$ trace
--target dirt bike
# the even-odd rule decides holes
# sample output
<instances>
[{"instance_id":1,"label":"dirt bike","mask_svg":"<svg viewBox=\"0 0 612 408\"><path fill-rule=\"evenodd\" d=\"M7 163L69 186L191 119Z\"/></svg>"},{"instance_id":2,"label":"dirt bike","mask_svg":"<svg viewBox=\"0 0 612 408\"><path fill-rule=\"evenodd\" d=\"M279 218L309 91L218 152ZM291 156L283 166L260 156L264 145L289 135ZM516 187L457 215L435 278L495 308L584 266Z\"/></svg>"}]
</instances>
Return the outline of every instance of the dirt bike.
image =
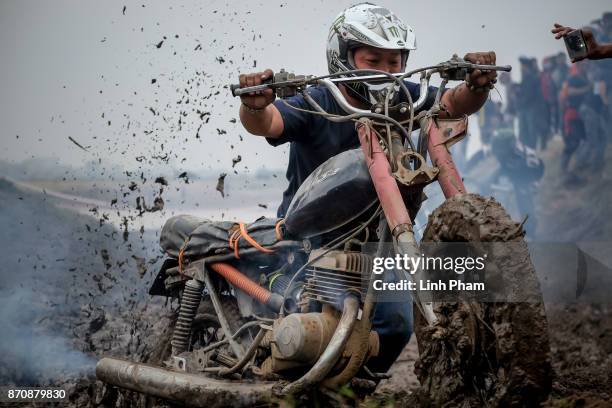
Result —
<instances>
[{"instance_id":1,"label":"dirt bike","mask_svg":"<svg viewBox=\"0 0 612 408\"><path fill-rule=\"evenodd\" d=\"M513 242L514 254L503 247L496 256L504 261L495 272L520 292L531 296L531 302L480 302L470 298L439 302L413 290L415 328L420 356L415 368L421 387L413 396L417 404L434 406L449 405L536 405L548 394L551 384L547 327L538 284L523 235L522 225L514 222L494 199L467 193L448 149L466 135L467 118L441 119L441 96L448 82L462 80L474 70L511 70L507 67L472 64L455 56L446 62L400 74L391 74L380 71L358 70L318 77L298 76L281 71L268 83L245 88L230 86L233 96L272 88L281 99L301 93L316 113L336 122L352 120L356 125L360 148L341 153L322 164L302 183L282 220L262 218L250 224L206 221L187 216L172 217L161 232L161 245L169 256L153 284L150 294L180 297L179 312L147 364L105 357L97 363L97 378L115 386L186 405L208 406L271 404L284 398L299 398L312 390L326 392L348 386L371 392L384 374L370 371L368 361L384 347L371 325L379 294L371 288L374 257L422 254L411 223L423 198L422 188L437 180L447 200L431 214L421 242ZM380 85L379 101L369 111L349 105L337 85L351 81ZM336 115L325 112L307 92L312 84L327 88L346 115ZM429 97L431 75L442 77L432 108L417 113ZM413 102L403 80L420 73L420 96ZM394 92L404 92L408 101L389 106ZM414 274L396 271L413 280L423 276L422 270ZM419 125L418 144L414 144L411 131ZM364 250L371 243L375 253Z\"/></svg>"}]
</instances>

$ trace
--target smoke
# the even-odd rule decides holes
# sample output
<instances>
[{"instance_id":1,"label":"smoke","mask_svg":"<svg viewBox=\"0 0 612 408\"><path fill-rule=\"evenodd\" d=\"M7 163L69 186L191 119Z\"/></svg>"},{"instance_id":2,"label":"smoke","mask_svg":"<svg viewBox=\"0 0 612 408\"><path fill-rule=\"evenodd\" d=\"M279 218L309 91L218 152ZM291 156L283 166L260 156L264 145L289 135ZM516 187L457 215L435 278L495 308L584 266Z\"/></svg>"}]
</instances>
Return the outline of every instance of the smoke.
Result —
<instances>
[{"instance_id":1,"label":"smoke","mask_svg":"<svg viewBox=\"0 0 612 408\"><path fill-rule=\"evenodd\" d=\"M0 323L4 331L0 339L0 379L24 386L49 383L61 378L93 375L96 361L92 356L75 349L68 337L61 317L50 315L49 300L38 294L30 288L21 288L16 291L2 290L0 294Z\"/></svg>"},{"instance_id":2,"label":"smoke","mask_svg":"<svg viewBox=\"0 0 612 408\"><path fill-rule=\"evenodd\" d=\"M0 223L4 232L0 240L3 256L0 274L0 383L22 385L49 384L94 374L95 363L105 341L110 345L113 336L119 338L119 334L129 332L129 322L114 322L109 330L109 315L116 314L123 307L128 311L145 298L148 280L154 268L154 262L145 263L150 270L145 279L141 279L135 258L152 260L150 255L136 246L155 248L150 237L142 240L140 234L133 232L127 242L116 227L95 218L57 207L50 195L22 191L6 180L0 178ZM130 345L129 336L124 342Z\"/></svg>"}]
</instances>

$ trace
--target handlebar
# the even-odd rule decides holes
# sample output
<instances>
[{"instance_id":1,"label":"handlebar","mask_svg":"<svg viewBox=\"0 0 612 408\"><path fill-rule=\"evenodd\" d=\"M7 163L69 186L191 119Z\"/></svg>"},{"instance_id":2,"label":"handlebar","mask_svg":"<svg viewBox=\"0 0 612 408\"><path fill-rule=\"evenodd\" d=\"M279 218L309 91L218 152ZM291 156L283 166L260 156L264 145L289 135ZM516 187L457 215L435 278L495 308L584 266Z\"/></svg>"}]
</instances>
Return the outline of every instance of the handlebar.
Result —
<instances>
[{"instance_id":1,"label":"handlebar","mask_svg":"<svg viewBox=\"0 0 612 408\"><path fill-rule=\"evenodd\" d=\"M425 71L429 71L426 76L429 77L433 74L438 73L444 78L451 80L463 80L465 76L475 70L488 71L511 71L512 67L508 65L502 66L477 64L466 61L455 56L452 59L436 65L401 73L365 75L346 77L331 78L331 75L317 77L313 76L298 76L285 72L283 69L272 78L259 85L241 88L240 84L234 84L230 85L231 92L234 97L249 93L261 91L269 89L275 90L290 87L302 88L308 85L320 84L320 79L329 79L333 84L362 82L377 83L390 81L390 76L403 79L408 78L417 73ZM356 70L352 72L374 72L371 70ZM342 75L343 71L332 75L336 76Z\"/></svg>"},{"instance_id":2,"label":"handlebar","mask_svg":"<svg viewBox=\"0 0 612 408\"><path fill-rule=\"evenodd\" d=\"M443 81L438 88L433 106L434 113L440 109L439 102L446 85L450 81L465 80L470 73L476 70L485 72L496 71L511 71L511 66L499 66L476 64L463 60L455 55L450 60L434 65L407 72L394 74L375 70L350 70L317 77L311 76L296 76L282 70L275 74L273 78L260 85L242 88L236 84L229 86L233 96L238 96L271 89L282 99L301 93L309 106L315 110L305 110L311 113L321 115L334 122L356 121L366 118L385 124L386 130L388 157L394 158L391 125L400 136L403 144L408 143L411 150L422 153L422 146L427 146L427 132L420 132L417 148L411 138L416 111L423 107L429 96L429 82L433 74L439 74ZM365 82L370 84L390 82L387 92L378 92L385 100L373 105L371 110L357 108L349 103L339 88L338 83ZM314 84L327 88L346 115L326 112L305 89ZM420 72L420 93L417 101L412 101L410 92L403 80ZM390 113L390 102L391 88L400 87L407 97L408 105L403 102L393 108L398 110L394 113ZM304 110L285 102L291 109ZM427 158L425 149L423 157ZM378 137L384 137L377 132Z\"/></svg>"},{"instance_id":3,"label":"handlebar","mask_svg":"<svg viewBox=\"0 0 612 408\"><path fill-rule=\"evenodd\" d=\"M389 76L377 74L378 75L365 75L357 77L353 77L329 78L329 76L318 77L310 76L292 80L282 81L277 81L270 79L266 80L262 84L249 87L241 88L239 84L233 84L229 86L233 97L249 93L270 89L276 89L289 86L312 85L320 83L320 80L327 79L332 83L370 82L372 83L389 81ZM389 74L397 78L398 78L406 74L406 73ZM285 72L281 69L281 73Z\"/></svg>"},{"instance_id":4,"label":"handlebar","mask_svg":"<svg viewBox=\"0 0 612 408\"><path fill-rule=\"evenodd\" d=\"M444 84L448 81L464 80L468 74L476 70L480 70L484 72L493 71L511 71L511 66L507 65L503 66L475 64L464 60L454 55L451 59L436 65L426 67L407 72L391 74L373 70L356 70L337 73L318 77L312 76L297 76L287 72L282 69L271 78L259 85L241 88L239 84L233 84L229 87L233 97L271 89L281 98L289 97L305 90L307 86L318 85L326 87L345 112L352 114L363 114L370 113L370 111L353 107L344 97L337 85L344 83L366 82L371 83L381 83L408 78L417 73L421 73L420 84L420 94L418 100L413 103L413 110L421 108L427 99L430 78L434 74L439 74ZM357 76L338 77L349 73Z\"/></svg>"}]
</instances>

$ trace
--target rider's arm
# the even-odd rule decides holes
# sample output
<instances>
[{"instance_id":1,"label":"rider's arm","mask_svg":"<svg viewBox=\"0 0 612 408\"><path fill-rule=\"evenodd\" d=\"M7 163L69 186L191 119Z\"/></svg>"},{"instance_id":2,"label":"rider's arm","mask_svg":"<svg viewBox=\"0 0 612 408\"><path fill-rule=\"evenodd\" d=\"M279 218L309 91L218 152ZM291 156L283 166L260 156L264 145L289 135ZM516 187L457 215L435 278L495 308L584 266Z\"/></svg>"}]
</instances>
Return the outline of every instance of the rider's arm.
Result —
<instances>
[{"instance_id":1,"label":"rider's arm","mask_svg":"<svg viewBox=\"0 0 612 408\"><path fill-rule=\"evenodd\" d=\"M457 118L475 113L483 106L486 101L488 96L488 92L474 92L469 89L466 84L462 84L444 93L441 99L441 104L444 106L448 113L445 115L440 114L449 118Z\"/></svg>"},{"instance_id":2,"label":"rider's arm","mask_svg":"<svg viewBox=\"0 0 612 408\"><path fill-rule=\"evenodd\" d=\"M261 94L242 97L242 105L239 112L241 121L246 130L255 135L264 136L273 147L289 142L307 142L312 139L312 129L315 121L314 114L303 112L313 110L301 94L277 100L272 92L268 90ZM310 87L308 93L324 109L329 110L329 101L324 91L316 87ZM262 75L252 79L253 73L241 78L241 87L257 85Z\"/></svg>"},{"instance_id":3,"label":"rider's arm","mask_svg":"<svg viewBox=\"0 0 612 408\"><path fill-rule=\"evenodd\" d=\"M272 105L275 96L271 88L256 94L242 95L239 116L242 124L249 133L274 139L278 138L282 135L284 127L282 116L276 107ZM265 80L273 76L273 72L269 69L263 72L240 75L240 87L246 87L255 86L260 84Z\"/></svg>"},{"instance_id":4,"label":"rider's arm","mask_svg":"<svg viewBox=\"0 0 612 408\"><path fill-rule=\"evenodd\" d=\"M246 130L253 135L262 136L273 139L279 138L282 134L284 129L284 125L282 117L277 108L272 104L265 106L262 111L253 111L248 109L242 104L240 108L239 114L241 122Z\"/></svg>"},{"instance_id":5,"label":"rider's arm","mask_svg":"<svg viewBox=\"0 0 612 408\"><path fill-rule=\"evenodd\" d=\"M488 97L489 86L495 83L497 75L495 71L484 72L476 70L469 75L467 80L473 89L469 88L467 83L462 84L445 93L442 97L441 102L448 112L447 116L451 118L458 118L464 115L469 115L478 111L484 104ZM495 65L496 60L496 56L494 52L484 52L480 53L469 53L464 56L464 60L477 64L488 65Z\"/></svg>"}]
</instances>

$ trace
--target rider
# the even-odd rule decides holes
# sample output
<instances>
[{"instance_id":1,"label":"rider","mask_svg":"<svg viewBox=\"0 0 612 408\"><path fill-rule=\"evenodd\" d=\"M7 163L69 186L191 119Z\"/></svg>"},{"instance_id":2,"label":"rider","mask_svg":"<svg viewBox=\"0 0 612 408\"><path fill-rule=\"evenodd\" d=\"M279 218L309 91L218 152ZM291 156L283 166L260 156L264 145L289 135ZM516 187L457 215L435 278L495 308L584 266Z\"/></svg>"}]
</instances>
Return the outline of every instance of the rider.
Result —
<instances>
[{"instance_id":1,"label":"rider","mask_svg":"<svg viewBox=\"0 0 612 408\"><path fill-rule=\"evenodd\" d=\"M352 122L335 123L319 116L291 109L280 101L275 101L275 94L269 89L262 92L241 96L240 119L246 130L255 135L262 136L274 147L291 141L288 167L286 174L289 184L278 211L278 217L283 217L293 196L301 184L317 167L328 159L344 151L359 147L357 133ZM359 69L374 69L393 73L404 72L410 51L416 49L414 30L402 22L396 15L385 8L368 3L362 3L346 9L337 16L330 29L327 44L327 60L330 73ZM374 317L373 326L384 345L378 358L368 364L370 369L381 372L388 370L410 338L412 329L412 301L401 303L379 303ZM496 71L482 72L477 70L466 78L466 82L444 93L441 100L444 110L440 116L459 117L476 112L486 101L489 90L496 81ZM364 83L338 85L342 93L351 106L363 109L370 109L373 99L372 90ZM327 112L339 114L344 113L326 88L317 86L309 88L310 95ZM240 75L240 87L259 85L274 74L270 69L263 72ZM468 53L463 59L474 63L495 65L495 52ZM290 104L302 109L313 110L301 94L285 100ZM406 85L414 102L419 98L419 86L406 80ZM432 107L435 88L430 88L429 98L422 108L426 110Z\"/></svg>"}]
</instances>

